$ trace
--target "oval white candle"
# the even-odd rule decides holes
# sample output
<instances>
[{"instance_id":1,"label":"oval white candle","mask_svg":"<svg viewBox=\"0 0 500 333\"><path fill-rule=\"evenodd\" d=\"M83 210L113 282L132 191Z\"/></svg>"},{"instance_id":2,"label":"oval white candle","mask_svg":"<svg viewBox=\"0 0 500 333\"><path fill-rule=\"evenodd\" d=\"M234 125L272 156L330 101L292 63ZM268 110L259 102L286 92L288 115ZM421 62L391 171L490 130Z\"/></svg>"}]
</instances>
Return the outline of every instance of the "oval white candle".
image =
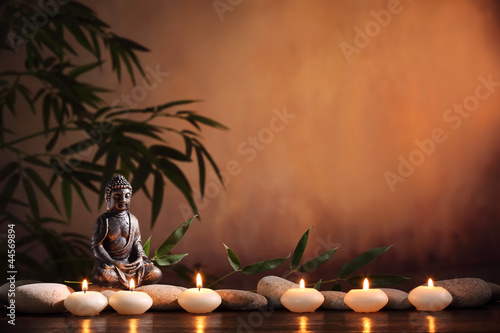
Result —
<instances>
[{"instance_id":1,"label":"oval white candle","mask_svg":"<svg viewBox=\"0 0 500 333\"><path fill-rule=\"evenodd\" d=\"M356 312L376 312L383 308L388 302L388 297L382 290L378 289L369 289L368 279L365 279L363 285L363 289L353 289L348 292L344 298L344 302L352 309Z\"/></svg>"},{"instance_id":2,"label":"oval white candle","mask_svg":"<svg viewBox=\"0 0 500 333\"><path fill-rule=\"evenodd\" d=\"M417 310L426 311L440 311L447 307L452 301L452 297L450 293L445 289L441 287L434 286L432 279L428 279L428 286L421 286L417 287L410 292L408 298L411 303L415 306Z\"/></svg>"},{"instance_id":3,"label":"oval white candle","mask_svg":"<svg viewBox=\"0 0 500 333\"><path fill-rule=\"evenodd\" d=\"M221 296L211 289L206 288L202 288L201 276L198 272L197 279L197 288L191 288L184 291L179 295L178 302L181 307L187 311L191 313L207 313L211 312L217 308L222 302Z\"/></svg>"},{"instance_id":4,"label":"oval white candle","mask_svg":"<svg viewBox=\"0 0 500 333\"><path fill-rule=\"evenodd\" d=\"M120 314L127 315L141 314L145 312L152 306L153 302L152 298L147 294L143 292L138 291L134 291L135 287L134 281L132 279L129 286L130 290L129 291L121 290L115 293L110 297L109 302L110 306L114 309Z\"/></svg>"},{"instance_id":5,"label":"oval white candle","mask_svg":"<svg viewBox=\"0 0 500 333\"><path fill-rule=\"evenodd\" d=\"M300 288L293 288L288 290L281 296L280 301L288 310L294 312L299 313L314 312L324 301L324 296L317 290L313 288L305 288L305 284L303 279L300 279Z\"/></svg>"},{"instance_id":6,"label":"oval white candle","mask_svg":"<svg viewBox=\"0 0 500 333\"><path fill-rule=\"evenodd\" d=\"M73 293L68 296L64 301L64 305L68 311L75 315L80 316L93 316L97 315L108 305L108 301L106 297L99 292L91 291L87 291L88 287L87 281L85 279L82 284L82 291Z\"/></svg>"}]
</instances>

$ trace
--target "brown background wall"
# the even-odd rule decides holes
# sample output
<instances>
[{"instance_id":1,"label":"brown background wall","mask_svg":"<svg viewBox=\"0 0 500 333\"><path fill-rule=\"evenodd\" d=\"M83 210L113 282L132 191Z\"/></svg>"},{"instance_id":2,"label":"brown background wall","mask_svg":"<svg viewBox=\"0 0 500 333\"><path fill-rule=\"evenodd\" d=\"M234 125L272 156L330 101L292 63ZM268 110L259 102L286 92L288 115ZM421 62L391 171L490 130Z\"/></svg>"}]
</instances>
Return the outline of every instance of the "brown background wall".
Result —
<instances>
[{"instance_id":1,"label":"brown background wall","mask_svg":"<svg viewBox=\"0 0 500 333\"><path fill-rule=\"evenodd\" d=\"M289 254L306 228L314 225L306 253L309 257L341 244L332 261L307 279L333 278L343 262L370 248L396 243L395 247L365 269L362 273L406 274L418 280L428 274L441 278L460 276L477 276L500 282L499 208L500 178L499 130L500 126L500 85L490 86L491 91L480 87L482 78L500 82L499 22L500 12L494 1L392 1L220 0L233 8L219 15L211 1L93 1L85 1L119 34L140 42L152 50L141 58L145 67L156 68L169 73L139 106L147 106L177 99L201 99L195 110L227 125L231 131L204 130L205 143L223 171L232 172L223 191L211 178L206 200L199 201L202 222L196 223L175 250L179 253L190 252L185 264L201 262L205 271L221 276L230 271L222 243L226 243L237 253L244 264ZM180 193L173 189L165 200L164 208L154 230L149 230L150 209L141 193L134 196L132 212L142 221L143 239L153 234L153 249L187 216L181 209L186 204ZM105 71L87 78L115 90L108 98L109 102L131 92L132 87L127 80L120 85ZM391 189L385 177L386 172L398 173L401 157L419 164ZM99 213L82 212L73 224L73 229L90 236L93 220ZM449 110L460 103L480 101L464 118ZM227 285L255 288L253 278L227 280ZM198 188L196 170L187 164L193 187ZM346 57L341 47L358 46L357 52ZM421 153L415 140L427 143L428 154ZM276 121L276 114L290 114L284 122ZM369 41L357 35L369 28ZM390 11L382 25L375 18ZM437 128L439 143L429 143ZM280 276L286 268L273 272ZM481 99L474 99L478 88ZM164 282L172 282L167 273Z\"/></svg>"}]
</instances>

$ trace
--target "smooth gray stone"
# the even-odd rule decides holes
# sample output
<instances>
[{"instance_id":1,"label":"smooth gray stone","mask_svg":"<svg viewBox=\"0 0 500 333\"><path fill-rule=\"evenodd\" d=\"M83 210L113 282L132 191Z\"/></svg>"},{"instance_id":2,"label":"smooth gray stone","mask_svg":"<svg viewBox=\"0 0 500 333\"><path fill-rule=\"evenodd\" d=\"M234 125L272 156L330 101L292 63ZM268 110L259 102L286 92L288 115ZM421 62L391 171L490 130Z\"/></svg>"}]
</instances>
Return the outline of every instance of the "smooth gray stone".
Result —
<instances>
[{"instance_id":1,"label":"smooth gray stone","mask_svg":"<svg viewBox=\"0 0 500 333\"><path fill-rule=\"evenodd\" d=\"M0 287L0 302L5 305L7 305L9 300L8 294L12 292L10 286L10 282L7 282ZM42 283L42 281L34 280L16 280L14 284L15 285L14 289L20 286L29 284L38 283Z\"/></svg>"},{"instance_id":2,"label":"smooth gray stone","mask_svg":"<svg viewBox=\"0 0 500 333\"><path fill-rule=\"evenodd\" d=\"M346 294L345 292L337 291L321 291L325 299L323 303L320 307L320 309L327 310L352 310L344 303L344 298Z\"/></svg>"},{"instance_id":3,"label":"smooth gray stone","mask_svg":"<svg viewBox=\"0 0 500 333\"><path fill-rule=\"evenodd\" d=\"M180 310L182 309L178 302L178 298L182 291L182 290L175 286L169 285L155 284L150 285L146 285L136 288L136 290L144 292L150 296L153 300L153 304L149 310L158 311Z\"/></svg>"},{"instance_id":4,"label":"smooth gray stone","mask_svg":"<svg viewBox=\"0 0 500 333\"><path fill-rule=\"evenodd\" d=\"M15 302L16 306L16 311L23 313L41 314L56 313L61 313L67 311L63 303L67 296L68 296L75 291L73 289L63 284L53 283L37 283L33 284L28 284L16 288Z\"/></svg>"},{"instance_id":5,"label":"smooth gray stone","mask_svg":"<svg viewBox=\"0 0 500 333\"><path fill-rule=\"evenodd\" d=\"M406 310L411 308L414 306L409 302L408 297L408 293L405 292L397 289L389 288L380 288L388 297L388 302L384 308L388 309L397 310Z\"/></svg>"},{"instance_id":6,"label":"smooth gray stone","mask_svg":"<svg viewBox=\"0 0 500 333\"><path fill-rule=\"evenodd\" d=\"M268 301L268 305L275 308L284 308L280 301L280 297L289 289L293 288L297 288L300 286L298 284L277 276L266 276L259 281L257 285L257 293L264 296Z\"/></svg>"},{"instance_id":7,"label":"smooth gray stone","mask_svg":"<svg viewBox=\"0 0 500 333\"><path fill-rule=\"evenodd\" d=\"M263 296L254 292L238 290L228 289L221 290L214 290L221 296L222 302L219 308L230 310L256 310L265 307L268 303L267 299Z\"/></svg>"},{"instance_id":8,"label":"smooth gray stone","mask_svg":"<svg viewBox=\"0 0 500 333\"><path fill-rule=\"evenodd\" d=\"M442 287L448 291L452 296L453 300L449 307L461 308L482 306L488 303L492 296L492 290L488 284L484 280L477 278L459 278L455 279L451 279L447 280L435 281L433 285Z\"/></svg>"}]
</instances>

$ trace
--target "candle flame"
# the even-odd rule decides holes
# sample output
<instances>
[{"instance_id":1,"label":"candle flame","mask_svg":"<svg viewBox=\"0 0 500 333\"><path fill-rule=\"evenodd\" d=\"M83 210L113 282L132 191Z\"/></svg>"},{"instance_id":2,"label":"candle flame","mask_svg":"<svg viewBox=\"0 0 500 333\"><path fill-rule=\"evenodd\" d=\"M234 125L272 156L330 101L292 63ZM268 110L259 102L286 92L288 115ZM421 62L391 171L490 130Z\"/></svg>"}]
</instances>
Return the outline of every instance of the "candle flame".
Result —
<instances>
[{"instance_id":1,"label":"candle flame","mask_svg":"<svg viewBox=\"0 0 500 333\"><path fill-rule=\"evenodd\" d=\"M86 279L84 279L82 283L82 290L85 294L88 289L88 284Z\"/></svg>"},{"instance_id":2,"label":"candle flame","mask_svg":"<svg viewBox=\"0 0 500 333\"><path fill-rule=\"evenodd\" d=\"M429 287L433 287L434 286L433 282L434 281L430 278L429 277L428 284Z\"/></svg>"},{"instance_id":3,"label":"candle flame","mask_svg":"<svg viewBox=\"0 0 500 333\"><path fill-rule=\"evenodd\" d=\"M304 279L301 279L299 285L299 286L301 289L305 288L305 284Z\"/></svg>"},{"instance_id":4,"label":"candle flame","mask_svg":"<svg viewBox=\"0 0 500 333\"><path fill-rule=\"evenodd\" d=\"M202 279L200 273L198 273L197 276L196 281L196 285L199 290L202 288Z\"/></svg>"},{"instance_id":5,"label":"candle flame","mask_svg":"<svg viewBox=\"0 0 500 333\"><path fill-rule=\"evenodd\" d=\"M363 284L363 290L369 290L369 283L367 278L365 278Z\"/></svg>"},{"instance_id":6,"label":"candle flame","mask_svg":"<svg viewBox=\"0 0 500 333\"><path fill-rule=\"evenodd\" d=\"M135 283L133 279L131 279L129 285L129 287L130 291L134 291L135 287Z\"/></svg>"}]
</instances>

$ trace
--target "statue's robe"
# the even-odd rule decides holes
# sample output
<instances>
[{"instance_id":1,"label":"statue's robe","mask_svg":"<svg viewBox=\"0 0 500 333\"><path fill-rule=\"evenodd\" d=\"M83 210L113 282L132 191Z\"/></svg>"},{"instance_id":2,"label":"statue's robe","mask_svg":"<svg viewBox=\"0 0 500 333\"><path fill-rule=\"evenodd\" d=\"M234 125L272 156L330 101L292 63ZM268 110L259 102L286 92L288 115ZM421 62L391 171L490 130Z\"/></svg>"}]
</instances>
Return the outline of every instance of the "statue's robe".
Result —
<instances>
[{"instance_id":1,"label":"statue's robe","mask_svg":"<svg viewBox=\"0 0 500 333\"><path fill-rule=\"evenodd\" d=\"M108 287L118 287L127 288L129 281L133 278L136 285L141 285L145 276L153 269L160 271L145 258L144 264L138 267L129 269L123 268L121 269L114 265L105 262L96 257L96 261L92 273L92 278L94 282L100 285ZM138 259L138 257L143 256L140 231L138 221L134 216L127 212L129 223L129 234L127 242L123 248L112 251L108 249L104 249L113 260L119 260L131 263ZM94 252L98 246L102 245L108 235L109 223L108 221L109 213L105 213L98 217L94 225L91 241L91 248ZM142 253L139 253L139 248Z\"/></svg>"}]
</instances>

